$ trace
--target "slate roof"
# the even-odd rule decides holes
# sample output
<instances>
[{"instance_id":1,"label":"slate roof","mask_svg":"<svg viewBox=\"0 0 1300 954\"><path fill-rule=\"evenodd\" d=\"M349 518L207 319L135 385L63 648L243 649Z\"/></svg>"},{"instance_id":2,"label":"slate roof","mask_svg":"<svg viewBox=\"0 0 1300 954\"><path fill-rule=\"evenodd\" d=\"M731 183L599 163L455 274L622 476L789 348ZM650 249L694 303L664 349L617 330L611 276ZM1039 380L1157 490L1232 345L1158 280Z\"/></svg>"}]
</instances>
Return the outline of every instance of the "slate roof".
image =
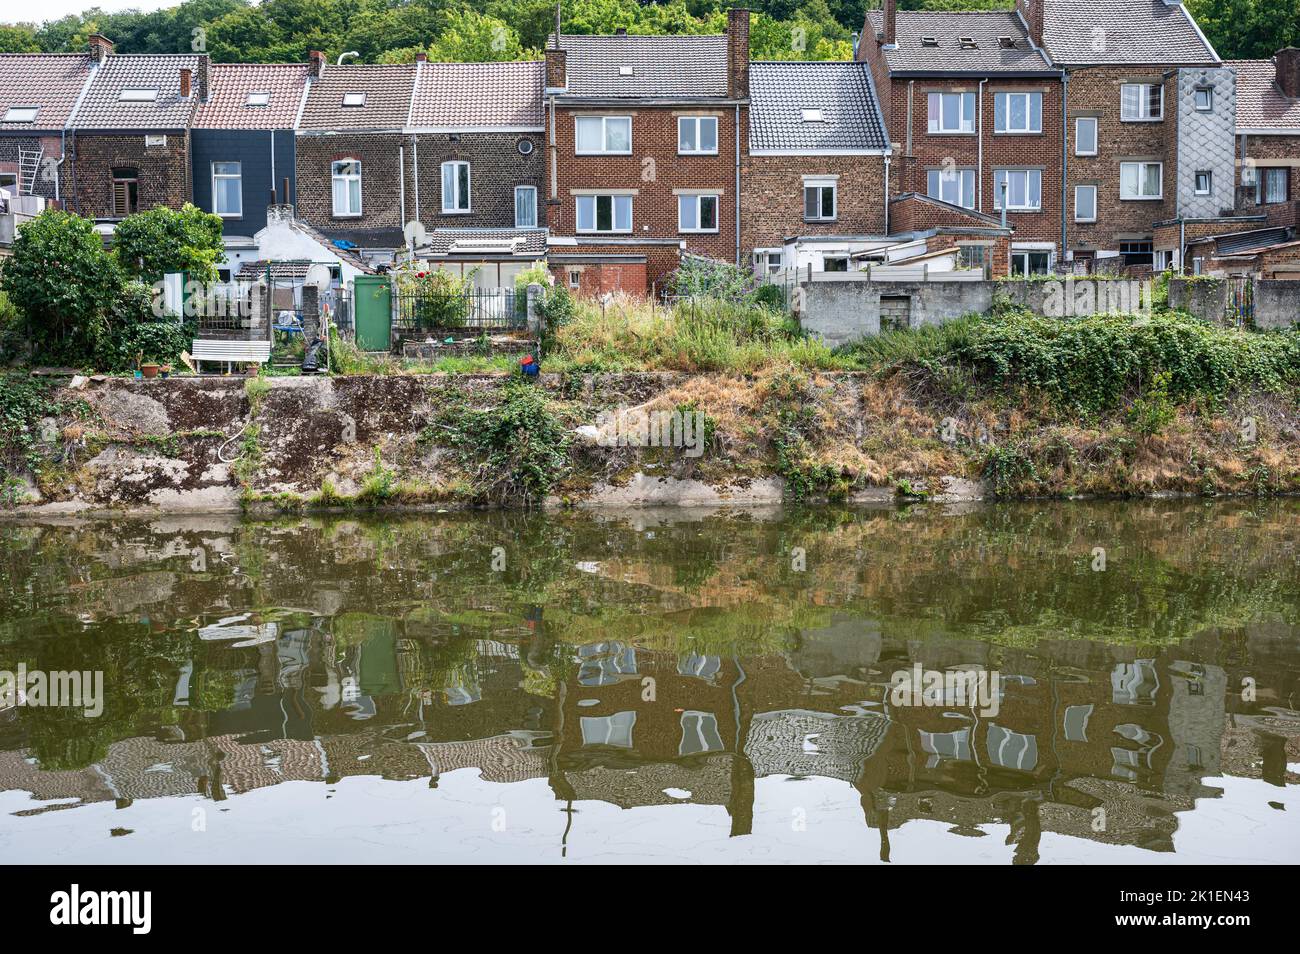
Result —
<instances>
[{"instance_id":1,"label":"slate roof","mask_svg":"<svg viewBox=\"0 0 1300 954\"><path fill-rule=\"evenodd\" d=\"M1043 43L1054 62L1071 65L1148 64L1189 65L1218 62L1217 55L1204 38L1181 3L1166 3L1162 0L1046 0Z\"/></svg>"},{"instance_id":2,"label":"slate roof","mask_svg":"<svg viewBox=\"0 0 1300 954\"><path fill-rule=\"evenodd\" d=\"M89 78L91 61L88 54L0 54L0 118L13 106L40 106L34 121L24 123L0 122L0 131L25 130L54 130L63 128Z\"/></svg>"},{"instance_id":3,"label":"slate roof","mask_svg":"<svg viewBox=\"0 0 1300 954\"><path fill-rule=\"evenodd\" d=\"M304 64L214 64L210 67L209 98L197 106L193 123L195 128L220 129L293 129L295 124L305 91L309 68ZM248 93L263 92L271 94L266 106L248 106Z\"/></svg>"},{"instance_id":4,"label":"slate roof","mask_svg":"<svg viewBox=\"0 0 1300 954\"><path fill-rule=\"evenodd\" d=\"M472 229L438 228L428 233L428 242L418 251L421 256L439 257L461 255L480 257L486 254L524 258L537 258L547 253L547 229ZM500 245L499 251L483 252L484 248L492 248Z\"/></svg>"},{"instance_id":5,"label":"slate roof","mask_svg":"<svg viewBox=\"0 0 1300 954\"><path fill-rule=\"evenodd\" d=\"M414 127L451 128L489 128L544 129L545 121L542 95L545 81L545 63L540 61L523 62L441 63L428 62L418 63L415 95L411 105L409 125Z\"/></svg>"},{"instance_id":6,"label":"slate roof","mask_svg":"<svg viewBox=\"0 0 1300 954\"><path fill-rule=\"evenodd\" d=\"M362 130L399 129L406 127L415 83L416 64L382 65L337 65L327 64L321 77L311 80L299 130ZM346 107L342 105L344 93L365 93L365 105Z\"/></svg>"},{"instance_id":7,"label":"slate roof","mask_svg":"<svg viewBox=\"0 0 1300 954\"><path fill-rule=\"evenodd\" d=\"M1032 46L1022 20L1013 12L966 12L898 11L896 23L896 49L882 49L890 72L942 73L947 72L996 73L1050 72L1053 68L1042 52ZM883 14L879 10L868 12L868 22L874 32L883 30ZM1003 48L999 41L1002 36L1012 37L1016 43L1013 48ZM975 40L975 49L963 48L959 41L963 36ZM932 37L939 41L937 46L922 46L922 37Z\"/></svg>"},{"instance_id":8,"label":"slate roof","mask_svg":"<svg viewBox=\"0 0 1300 954\"><path fill-rule=\"evenodd\" d=\"M883 130L877 101L866 64L855 62L758 62L750 64L750 109L749 146L753 151L862 150L882 150L888 147L888 138ZM822 121L803 121L803 109L821 109Z\"/></svg>"},{"instance_id":9,"label":"slate roof","mask_svg":"<svg viewBox=\"0 0 1300 954\"><path fill-rule=\"evenodd\" d=\"M111 54L96 70L83 99L73 115L71 127L81 129L180 129L188 126L196 103L196 96L184 100L180 95L180 76L182 68L192 70L192 90L196 92L200 55L147 55ZM121 90L130 88L153 88L157 90L156 100L148 101L120 101Z\"/></svg>"},{"instance_id":10,"label":"slate roof","mask_svg":"<svg viewBox=\"0 0 1300 954\"><path fill-rule=\"evenodd\" d=\"M564 34L559 44L566 54L567 96L607 98L677 98L726 97L728 92L728 62L726 35L626 36L593 36ZM631 67L632 75L621 75L622 67ZM555 38L553 33L548 41L548 48L554 48Z\"/></svg>"},{"instance_id":11,"label":"slate roof","mask_svg":"<svg viewBox=\"0 0 1300 954\"><path fill-rule=\"evenodd\" d=\"M1236 127L1241 128L1292 128L1300 136L1300 99L1287 98L1276 84L1276 64L1271 60L1239 60L1225 61L1225 65L1236 68Z\"/></svg>"}]
</instances>

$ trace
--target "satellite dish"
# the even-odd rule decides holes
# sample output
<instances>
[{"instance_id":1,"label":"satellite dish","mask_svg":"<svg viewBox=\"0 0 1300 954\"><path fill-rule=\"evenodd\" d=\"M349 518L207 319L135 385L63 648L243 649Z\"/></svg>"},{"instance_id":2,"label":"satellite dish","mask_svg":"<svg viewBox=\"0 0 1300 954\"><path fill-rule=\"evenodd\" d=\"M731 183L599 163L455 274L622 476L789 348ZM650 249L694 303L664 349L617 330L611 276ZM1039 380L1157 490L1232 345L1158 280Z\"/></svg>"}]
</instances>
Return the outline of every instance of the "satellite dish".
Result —
<instances>
[{"instance_id":1,"label":"satellite dish","mask_svg":"<svg viewBox=\"0 0 1300 954\"><path fill-rule=\"evenodd\" d=\"M314 285L319 291L324 292L330 287L331 279L329 267L323 264L315 263L309 267L304 278L304 284L309 285Z\"/></svg>"},{"instance_id":2,"label":"satellite dish","mask_svg":"<svg viewBox=\"0 0 1300 954\"><path fill-rule=\"evenodd\" d=\"M412 220L407 222L403 228L403 233L407 243L408 247L419 248L427 243L427 233L421 222L417 220Z\"/></svg>"}]
</instances>

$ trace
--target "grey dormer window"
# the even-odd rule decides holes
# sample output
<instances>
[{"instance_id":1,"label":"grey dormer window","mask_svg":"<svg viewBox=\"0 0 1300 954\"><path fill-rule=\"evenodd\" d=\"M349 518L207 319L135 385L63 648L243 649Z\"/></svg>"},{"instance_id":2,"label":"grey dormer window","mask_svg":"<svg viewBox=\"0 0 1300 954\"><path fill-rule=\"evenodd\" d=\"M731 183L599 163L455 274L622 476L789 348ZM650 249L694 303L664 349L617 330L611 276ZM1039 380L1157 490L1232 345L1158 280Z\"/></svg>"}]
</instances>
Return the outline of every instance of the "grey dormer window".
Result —
<instances>
[{"instance_id":1,"label":"grey dormer window","mask_svg":"<svg viewBox=\"0 0 1300 954\"><path fill-rule=\"evenodd\" d=\"M20 123L27 123L35 120L39 110L39 106L10 106L3 116L3 122Z\"/></svg>"},{"instance_id":2,"label":"grey dormer window","mask_svg":"<svg viewBox=\"0 0 1300 954\"><path fill-rule=\"evenodd\" d=\"M939 43L937 37L926 36L921 37L921 45L924 47L938 47Z\"/></svg>"},{"instance_id":3,"label":"grey dormer window","mask_svg":"<svg viewBox=\"0 0 1300 954\"><path fill-rule=\"evenodd\" d=\"M342 106L347 107L361 107L365 105L366 101L366 93L362 92L344 92L342 100Z\"/></svg>"},{"instance_id":4,"label":"grey dormer window","mask_svg":"<svg viewBox=\"0 0 1300 954\"><path fill-rule=\"evenodd\" d=\"M1007 49L1012 49L1016 48L1016 39L1011 36L999 36L999 47Z\"/></svg>"},{"instance_id":5,"label":"grey dormer window","mask_svg":"<svg viewBox=\"0 0 1300 954\"><path fill-rule=\"evenodd\" d=\"M268 106L271 96L270 92L251 92L247 94L246 102L246 106L255 107L261 107Z\"/></svg>"},{"instance_id":6,"label":"grey dormer window","mask_svg":"<svg viewBox=\"0 0 1300 954\"><path fill-rule=\"evenodd\" d=\"M157 98L158 90L155 88L123 88L119 94L119 101L126 102L154 102Z\"/></svg>"},{"instance_id":7,"label":"grey dormer window","mask_svg":"<svg viewBox=\"0 0 1300 954\"><path fill-rule=\"evenodd\" d=\"M973 37L960 37L959 42L962 49L977 49L977 44Z\"/></svg>"}]
</instances>

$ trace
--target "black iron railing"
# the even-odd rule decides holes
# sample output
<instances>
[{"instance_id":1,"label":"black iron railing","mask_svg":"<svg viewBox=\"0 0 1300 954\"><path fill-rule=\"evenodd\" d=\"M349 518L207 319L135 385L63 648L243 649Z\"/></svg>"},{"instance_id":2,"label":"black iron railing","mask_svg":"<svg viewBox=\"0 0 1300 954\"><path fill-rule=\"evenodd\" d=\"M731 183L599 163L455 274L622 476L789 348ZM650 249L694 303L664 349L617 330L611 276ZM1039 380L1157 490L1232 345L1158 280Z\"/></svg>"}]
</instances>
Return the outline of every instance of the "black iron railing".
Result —
<instances>
[{"instance_id":1,"label":"black iron railing","mask_svg":"<svg viewBox=\"0 0 1300 954\"><path fill-rule=\"evenodd\" d=\"M510 329L526 327L526 296L508 288L496 289L471 289L461 292L443 294L421 293L393 293L393 328L396 333L407 336L435 329Z\"/></svg>"}]
</instances>

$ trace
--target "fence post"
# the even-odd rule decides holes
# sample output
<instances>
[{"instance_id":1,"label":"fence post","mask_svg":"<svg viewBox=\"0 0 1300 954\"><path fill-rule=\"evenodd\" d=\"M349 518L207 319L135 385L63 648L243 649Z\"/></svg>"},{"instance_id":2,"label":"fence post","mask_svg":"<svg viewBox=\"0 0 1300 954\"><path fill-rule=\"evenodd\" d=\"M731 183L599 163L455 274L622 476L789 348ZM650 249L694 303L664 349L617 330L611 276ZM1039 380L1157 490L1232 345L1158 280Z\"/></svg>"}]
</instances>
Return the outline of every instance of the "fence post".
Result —
<instances>
[{"instance_id":1,"label":"fence post","mask_svg":"<svg viewBox=\"0 0 1300 954\"><path fill-rule=\"evenodd\" d=\"M543 318L540 307L543 290L541 285L537 283L529 283L526 289L526 325L529 334L535 337L540 337L542 330Z\"/></svg>"},{"instance_id":2,"label":"fence post","mask_svg":"<svg viewBox=\"0 0 1300 954\"><path fill-rule=\"evenodd\" d=\"M301 323L304 343L308 345L318 336L319 324L319 290L314 284L306 283L302 288Z\"/></svg>"}]
</instances>

